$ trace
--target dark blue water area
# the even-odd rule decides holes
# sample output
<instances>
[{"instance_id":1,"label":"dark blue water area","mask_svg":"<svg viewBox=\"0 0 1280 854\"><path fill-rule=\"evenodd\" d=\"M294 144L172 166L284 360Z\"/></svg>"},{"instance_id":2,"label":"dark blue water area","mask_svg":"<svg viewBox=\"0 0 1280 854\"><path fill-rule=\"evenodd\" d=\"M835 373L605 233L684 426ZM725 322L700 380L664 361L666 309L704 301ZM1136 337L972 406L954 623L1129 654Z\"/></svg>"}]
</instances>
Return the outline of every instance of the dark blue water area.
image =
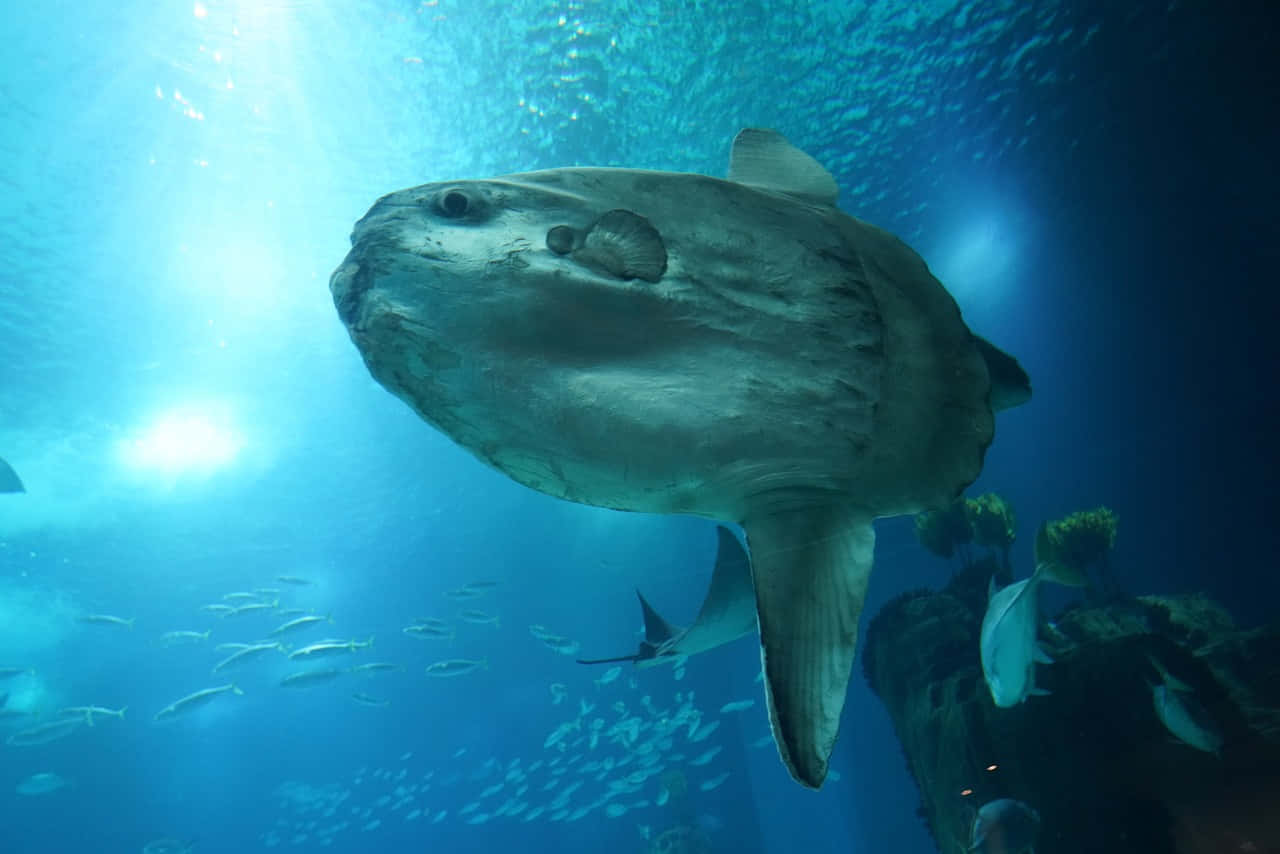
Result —
<instances>
[{"instance_id":1,"label":"dark blue water area","mask_svg":"<svg viewBox=\"0 0 1280 854\"><path fill-rule=\"evenodd\" d=\"M746 638L672 668L586 667L542 644L529 626L567 637L589 658L633 651L641 629L636 589L676 624L693 619L715 558L713 522L588 508L540 495L483 466L374 383L334 314L325 282L347 249L350 226L380 194L417 183L579 163L722 173L730 136L742 125L776 126L836 174L843 209L904 236L951 290L971 327L1020 359L1036 390L1030 404L1001 414L974 493L999 491L1018 512L1015 575L1029 573L1037 523L1104 504L1120 518L1112 567L1126 593L1206 593L1247 626L1275 619L1276 579L1275 271L1280 265L1277 28L1271 4L895 4L749 3L733 10L651 3L439 3L51 4L4 20L0 89L0 454L24 476L27 495L0 495L0 666L32 669L1 684L0 737L49 723L64 706L128 707L46 745L0 745L0 853L135 852L163 837L193 843L195 851L656 851L663 832L684 827L711 852L934 852L892 724L855 664L827 786L815 794L790 781L770 740L756 641ZM294 668L280 652L220 675L213 644L261 640L286 607L334 618L299 638L373 640L336 666L387 660L402 669L298 689L278 684ZM910 517L877 521L876 565L860 625L904 590L945 585L956 568L919 547ZM228 461L190 468L138 465L129 452L163 415L242 442ZM672 731L660 771L610 801L628 808L612 817L600 795L642 763L636 744L586 738L631 717ZM265 586L272 613L217 617L201 607ZM180 696L232 682L239 688L172 722L153 719ZM420 617L447 618L454 641L416 640L401 630ZM428 678L425 666L452 657L485 662L463 677ZM583 817L551 820L559 792L582 779L566 810L594 804ZM208 629L208 642L166 648L163 631ZM56 774L63 785L40 795L16 791L35 774ZM483 579L498 586L463 604L444 593ZM456 614L470 605L498 616L497 626L462 623ZM1055 588L1042 603L1050 615L1079 596ZM81 622L92 613L132 619L132 628ZM547 742L560 725L577 721L563 749ZM516 816L495 815L508 798L524 803Z\"/></svg>"}]
</instances>

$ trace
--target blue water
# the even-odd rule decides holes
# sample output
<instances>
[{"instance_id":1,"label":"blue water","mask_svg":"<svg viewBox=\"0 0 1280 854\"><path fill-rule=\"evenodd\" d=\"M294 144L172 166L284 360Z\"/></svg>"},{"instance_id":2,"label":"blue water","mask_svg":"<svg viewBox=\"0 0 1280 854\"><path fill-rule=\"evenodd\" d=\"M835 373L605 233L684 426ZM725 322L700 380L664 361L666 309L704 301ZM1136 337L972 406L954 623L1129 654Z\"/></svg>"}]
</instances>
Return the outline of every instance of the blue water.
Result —
<instances>
[{"instance_id":1,"label":"blue water","mask_svg":"<svg viewBox=\"0 0 1280 854\"><path fill-rule=\"evenodd\" d=\"M0 665L33 669L0 686L23 716L0 720L5 736L78 704L128 709L43 746L0 748L0 852L136 852L160 837L195 840L199 851L643 851L670 825L695 824L715 852L933 851L887 717L855 667L829 785L815 794L793 784L768 744L756 644L747 639L689 661L680 680L670 667L625 672L611 683L533 638L532 623L579 642L584 655L629 651L639 628L636 586L677 622L692 618L709 576L715 540L711 522L610 512L556 501L513 484L437 434L371 379L331 306L327 278L346 252L351 226L383 192L430 181L586 163L724 174L730 138L742 126L776 127L837 175L843 209L896 232L918 249L956 297L971 327L1020 357L1037 387L1034 404L1003 415L976 492L997 489L1015 505L1022 525L1014 559L1025 568L1034 521L1106 503L1122 521L1113 563L1132 592L1208 592L1246 624L1272 615L1273 512L1275 343L1263 333L1278 244L1274 219L1276 119L1260 108L1277 75L1256 27L1182 4L964 3L366 2L46 2L0 21L0 455L22 474L27 494L0 496ZM551 761L623 759L628 748L543 748L561 721L640 714L643 697L667 715L686 705L723 725L665 765L683 777L647 779L617 818L598 807L574 821L522 820L555 798ZM214 677L215 643L256 640L284 619L273 613L218 618L201 607L264 586L266 599L334 618L313 637L375 638L353 661L393 661L404 669L295 691L277 685L290 666L281 654ZM909 518L878 523L877 567L862 623L902 590L945 583L949 569L916 546ZM454 642L413 640L400 629L421 615L450 618L468 604L499 616L499 626L459 624ZM179 696L232 680L242 691L168 724L152 717ZM452 679L426 679L421 668L439 658L485 659L487 668ZM57 773L67 786L35 797L14 788L35 773ZM166 630L210 630L207 643L169 648L158 641ZM463 607L443 593L481 579L499 585ZM80 622L90 612L134 619L133 628ZM587 778L572 807L590 803L607 784ZM684 785L689 794L658 807L657 793ZM353 703L353 690L390 701L384 708ZM508 797L525 804L516 817L494 814ZM750 698L755 706L721 715L723 704ZM722 750L703 766L688 762L715 745Z\"/></svg>"}]
</instances>

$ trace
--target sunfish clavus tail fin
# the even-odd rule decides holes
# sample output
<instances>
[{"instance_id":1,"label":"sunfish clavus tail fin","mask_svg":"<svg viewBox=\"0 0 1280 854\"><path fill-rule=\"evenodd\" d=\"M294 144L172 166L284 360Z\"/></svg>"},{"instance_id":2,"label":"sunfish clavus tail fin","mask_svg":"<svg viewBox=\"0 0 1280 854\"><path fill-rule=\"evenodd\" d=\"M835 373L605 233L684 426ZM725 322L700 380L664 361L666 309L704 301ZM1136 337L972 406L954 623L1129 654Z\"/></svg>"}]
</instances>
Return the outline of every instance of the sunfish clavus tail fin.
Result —
<instances>
[{"instance_id":1,"label":"sunfish clavus tail fin","mask_svg":"<svg viewBox=\"0 0 1280 854\"><path fill-rule=\"evenodd\" d=\"M0 458L0 493L16 493L25 492L25 488L21 480L14 469L2 458Z\"/></svg>"},{"instance_id":2,"label":"sunfish clavus tail fin","mask_svg":"<svg viewBox=\"0 0 1280 854\"><path fill-rule=\"evenodd\" d=\"M872 566L875 536L870 517L833 507L807 507L761 515L744 522L752 565L770 721L781 758L796 781L816 789L826 778L829 757L836 740L856 645L858 623Z\"/></svg>"}]
</instances>

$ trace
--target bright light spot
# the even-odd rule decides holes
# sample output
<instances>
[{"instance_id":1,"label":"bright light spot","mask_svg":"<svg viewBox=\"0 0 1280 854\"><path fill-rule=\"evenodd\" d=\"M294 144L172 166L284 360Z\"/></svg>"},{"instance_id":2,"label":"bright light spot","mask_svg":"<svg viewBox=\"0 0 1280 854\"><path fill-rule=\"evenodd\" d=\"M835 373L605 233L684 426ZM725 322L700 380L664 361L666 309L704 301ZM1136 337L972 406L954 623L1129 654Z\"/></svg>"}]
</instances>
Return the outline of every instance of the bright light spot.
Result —
<instances>
[{"instance_id":1,"label":"bright light spot","mask_svg":"<svg viewBox=\"0 0 1280 854\"><path fill-rule=\"evenodd\" d=\"M196 2L193 7L193 15L198 19L206 19L208 12L208 10L204 3Z\"/></svg>"},{"instance_id":2,"label":"bright light spot","mask_svg":"<svg viewBox=\"0 0 1280 854\"><path fill-rule=\"evenodd\" d=\"M973 789L966 788L961 791L960 794L963 798L969 796L973 793Z\"/></svg>"},{"instance_id":3,"label":"bright light spot","mask_svg":"<svg viewBox=\"0 0 1280 854\"><path fill-rule=\"evenodd\" d=\"M123 459L130 467L173 475L190 472L209 473L232 462L244 445L244 440L226 418L214 418L202 413L186 411L174 411L161 415L141 436L121 442L120 451Z\"/></svg>"},{"instance_id":4,"label":"bright light spot","mask_svg":"<svg viewBox=\"0 0 1280 854\"><path fill-rule=\"evenodd\" d=\"M997 302L1009 286L1008 276L1017 254L1017 238L1004 223L989 219L969 223L953 237L951 244L942 251L937 265L939 276L963 308L976 302Z\"/></svg>"},{"instance_id":5,"label":"bright light spot","mask_svg":"<svg viewBox=\"0 0 1280 854\"><path fill-rule=\"evenodd\" d=\"M994 772L999 767L995 764L991 764L984 769L988 772Z\"/></svg>"}]
</instances>

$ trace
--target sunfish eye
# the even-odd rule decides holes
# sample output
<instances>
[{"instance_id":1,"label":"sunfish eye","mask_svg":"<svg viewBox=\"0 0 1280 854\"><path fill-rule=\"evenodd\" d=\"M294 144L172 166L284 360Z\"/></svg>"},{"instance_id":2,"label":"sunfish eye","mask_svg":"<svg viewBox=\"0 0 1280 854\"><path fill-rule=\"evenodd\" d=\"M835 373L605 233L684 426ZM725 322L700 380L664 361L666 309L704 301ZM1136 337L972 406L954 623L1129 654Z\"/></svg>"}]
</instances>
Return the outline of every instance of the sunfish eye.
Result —
<instances>
[{"instance_id":1,"label":"sunfish eye","mask_svg":"<svg viewBox=\"0 0 1280 854\"><path fill-rule=\"evenodd\" d=\"M462 192L458 190L450 190L444 194L441 200L441 210L447 216L453 218L457 218L466 214L471 206L468 197Z\"/></svg>"},{"instance_id":2,"label":"sunfish eye","mask_svg":"<svg viewBox=\"0 0 1280 854\"><path fill-rule=\"evenodd\" d=\"M559 255L566 255L573 249L575 238L573 229L567 226L560 225L553 228L547 233L546 244L551 251Z\"/></svg>"}]
</instances>

